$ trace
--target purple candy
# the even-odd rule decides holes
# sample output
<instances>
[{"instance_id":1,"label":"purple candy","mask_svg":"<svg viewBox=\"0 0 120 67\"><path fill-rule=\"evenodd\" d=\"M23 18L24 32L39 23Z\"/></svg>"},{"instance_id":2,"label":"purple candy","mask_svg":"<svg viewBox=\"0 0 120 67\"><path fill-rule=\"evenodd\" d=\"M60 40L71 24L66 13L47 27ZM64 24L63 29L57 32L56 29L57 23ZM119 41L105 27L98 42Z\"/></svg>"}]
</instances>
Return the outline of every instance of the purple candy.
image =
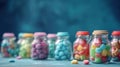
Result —
<instances>
[{"instance_id":1,"label":"purple candy","mask_svg":"<svg viewBox=\"0 0 120 67\"><path fill-rule=\"evenodd\" d=\"M36 46L36 44L32 44L32 47L35 48Z\"/></svg>"}]
</instances>

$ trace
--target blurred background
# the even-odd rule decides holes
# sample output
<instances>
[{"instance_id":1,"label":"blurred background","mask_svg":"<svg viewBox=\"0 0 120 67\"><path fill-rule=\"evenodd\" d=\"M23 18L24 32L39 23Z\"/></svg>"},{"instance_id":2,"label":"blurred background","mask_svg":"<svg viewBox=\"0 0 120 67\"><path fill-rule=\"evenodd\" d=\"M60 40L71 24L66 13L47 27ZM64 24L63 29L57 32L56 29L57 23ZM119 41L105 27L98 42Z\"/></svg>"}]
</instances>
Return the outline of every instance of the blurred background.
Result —
<instances>
[{"instance_id":1,"label":"blurred background","mask_svg":"<svg viewBox=\"0 0 120 67\"><path fill-rule=\"evenodd\" d=\"M75 37L75 33L79 30L86 30L91 32L96 29L105 29L109 31L110 33L114 30L120 30L120 0L0 0L0 35L1 37L4 32L14 32L16 35L20 32L28 32L43 31L47 33L55 33L59 31L65 31L69 32L71 37L70 40L73 41L74 41Z\"/></svg>"}]
</instances>

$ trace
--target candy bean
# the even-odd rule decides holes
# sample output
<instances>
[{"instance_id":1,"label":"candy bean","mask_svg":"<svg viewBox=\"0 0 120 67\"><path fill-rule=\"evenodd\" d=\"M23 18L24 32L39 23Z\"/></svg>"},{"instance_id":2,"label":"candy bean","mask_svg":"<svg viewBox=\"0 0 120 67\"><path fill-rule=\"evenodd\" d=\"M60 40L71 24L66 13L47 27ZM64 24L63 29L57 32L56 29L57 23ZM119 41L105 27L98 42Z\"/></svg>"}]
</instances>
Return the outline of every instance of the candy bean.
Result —
<instances>
[{"instance_id":1,"label":"candy bean","mask_svg":"<svg viewBox=\"0 0 120 67\"><path fill-rule=\"evenodd\" d=\"M106 56L102 56L102 62L106 62L107 61L107 57Z\"/></svg>"},{"instance_id":2,"label":"candy bean","mask_svg":"<svg viewBox=\"0 0 120 67\"><path fill-rule=\"evenodd\" d=\"M90 49L90 56L95 57L95 49Z\"/></svg>"},{"instance_id":3,"label":"candy bean","mask_svg":"<svg viewBox=\"0 0 120 67\"><path fill-rule=\"evenodd\" d=\"M106 47L105 43L104 45L103 43L100 47L100 49L104 50Z\"/></svg>"},{"instance_id":4,"label":"candy bean","mask_svg":"<svg viewBox=\"0 0 120 67\"><path fill-rule=\"evenodd\" d=\"M71 64L78 64L78 61L77 60L73 60L72 59Z\"/></svg>"},{"instance_id":5,"label":"candy bean","mask_svg":"<svg viewBox=\"0 0 120 67\"><path fill-rule=\"evenodd\" d=\"M91 47L91 49L96 49L96 46L93 44Z\"/></svg>"},{"instance_id":6,"label":"candy bean","mask_svg":"<svg viewBox=\"0 0 120 67\"><path fill-rule=\"evenodd\" d=\"M107 50L103 50L102 52L102 56L107 56L108 52L107 54L108 51Z\"/></svg>"},{"instance_id":7,"label":"candy bean","mask_svg":"<svg viewBox=\"0 0 120 67\"><path fill-rule=\"evenodd\" d=\"M62 57L61 55L61 60L63 60L67 59L67 58L64 54Z\"/></svg>"},{"instance_id":8,"label":"candy bean","mask_svg":"<svg viewBox=\"0 0 120 67\"><path fill-rule=\"evenodd\" d=\"M80 60L82 60L86 59L84 55L82 56L80 56Z\"/></svg>"},{"instance_id":9,"label":"candy bean","mask_svg":"<svg viewBox=\"0 0 120 67\"><path fill-rule=\"evenodd\" d=\"M96 48L95 52L97 53L101 53L102 51L102 49L98 48Z\"/></svg>"},{"instance_id":10,"label":"candy bean","mask_svg":"<svg viewBox=\"0 0 120 67\"><path fill-rule=\"evenodd\" d=\"M64 54L64 52L60 51L59 54L59 56L63 56Z\"/></svg>"},{"instance_id":11,"label":"candy bean","mask_svg":"<svg viewBox=\"0 0 120 67\"><path fill-rule=\"evenodd\" d=\"M55 54L55 59L58 60L60 59L60 57L56 55Z\"/></svg>"},{"instance_id":12,"label":"candy bean","mask_svg":"<svg viewBox=\"0 0 120 67\"><path fill-rule=\"evenodd\" d=\"M76 60L79 60L80 58L80 56L76 54L75 57Z\"/></svg>"},{"instance_id":13,"label":"candy bean","mask_svg":"<svg viewBox=\"0 0 120 67\"><path fill-rule=\"evenodd\" d=\"M85 60L82 62L86 65L90 64L89 63L89 60Z\"/></svg>"},{"instance_id":14,"label":"candy bean","mask_svg":"<svg viewBox=\"0 0 120 67\"><path fill-rule=\"evenodd\" d=\"M81 45L80 44L77 48L78 51L81 51L83 49Z\"/></svg>"},{"instance_id":15,"label":"candy bean","mask_svg":"<svg viewBox=\"0 0 120 67\"><path fill-rule=\"evenodd\" d=\"M101 58L97 58L97 56L95 59L95 63L101 63Z\"/></svg>"},{"instance_id":16,"label":"candy bean","mask_svg":"<svg viewBox=\"0 0 120 67\"><path fill-rule=\"evenodd\" d=\"M96 53L96 57L101 57L101 54L100 53Z\"/></svg>"}]
</instances>

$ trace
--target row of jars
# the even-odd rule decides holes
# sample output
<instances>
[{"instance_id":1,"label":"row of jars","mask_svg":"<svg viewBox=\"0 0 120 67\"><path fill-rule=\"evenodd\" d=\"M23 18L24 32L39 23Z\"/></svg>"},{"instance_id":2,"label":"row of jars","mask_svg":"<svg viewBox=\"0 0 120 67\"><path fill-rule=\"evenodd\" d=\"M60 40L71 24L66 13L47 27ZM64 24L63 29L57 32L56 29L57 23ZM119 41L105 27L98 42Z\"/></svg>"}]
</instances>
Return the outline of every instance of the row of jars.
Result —
<instances>
[{"instance_id":1,"label":"row of jars","mask_svg":"<svg viewBox=\"0 0 120 67\"><path fill-rule=\"evenodd\" d=\"M93 63L104 63L112 61L110 60L117 62L115 61L120 61L120 31L113 31L112 34L112 38L111 42L109 41L108 36L108 32L105 30L96 30L91 34L93 34L90 38L89 33L88 31L79 31L76 33L76 37L77 37L73 45L71 43L69 40L69 36L68 32L58 32L57 35L53 34L48 34L48 35L44 32L37 32L33 34L31 33L23 33L19 34L19 39L16 45L15 40L15 35L12 33L4 33L3 36L4 39L3 39L1 47L2 54L4 57L8 57L19 56L23 58L30 58L37 60L43 60L49 58L55 58L57 60L69 60L73 59L80 60L86 60L90 59Z\"/></svg>"}]
</instances>

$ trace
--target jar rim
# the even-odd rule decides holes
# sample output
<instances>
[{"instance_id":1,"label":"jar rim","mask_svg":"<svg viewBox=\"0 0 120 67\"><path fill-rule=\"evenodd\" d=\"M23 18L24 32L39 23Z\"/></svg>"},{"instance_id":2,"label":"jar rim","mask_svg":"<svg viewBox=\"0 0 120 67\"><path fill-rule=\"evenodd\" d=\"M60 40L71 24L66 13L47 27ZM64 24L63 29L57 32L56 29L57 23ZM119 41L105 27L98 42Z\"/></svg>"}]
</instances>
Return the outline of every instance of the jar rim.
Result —
<instances>
[{"instance_id":1,"label":"jar rim","mask_svg":"<svg viewBox=\"0 0 120 67\"><path fill-rule=\"evenodd\" d=\"M97 35L108 34L108 31L106 30L94 30L92 34L95 35Z\"/></svg>"}]
</instances>

